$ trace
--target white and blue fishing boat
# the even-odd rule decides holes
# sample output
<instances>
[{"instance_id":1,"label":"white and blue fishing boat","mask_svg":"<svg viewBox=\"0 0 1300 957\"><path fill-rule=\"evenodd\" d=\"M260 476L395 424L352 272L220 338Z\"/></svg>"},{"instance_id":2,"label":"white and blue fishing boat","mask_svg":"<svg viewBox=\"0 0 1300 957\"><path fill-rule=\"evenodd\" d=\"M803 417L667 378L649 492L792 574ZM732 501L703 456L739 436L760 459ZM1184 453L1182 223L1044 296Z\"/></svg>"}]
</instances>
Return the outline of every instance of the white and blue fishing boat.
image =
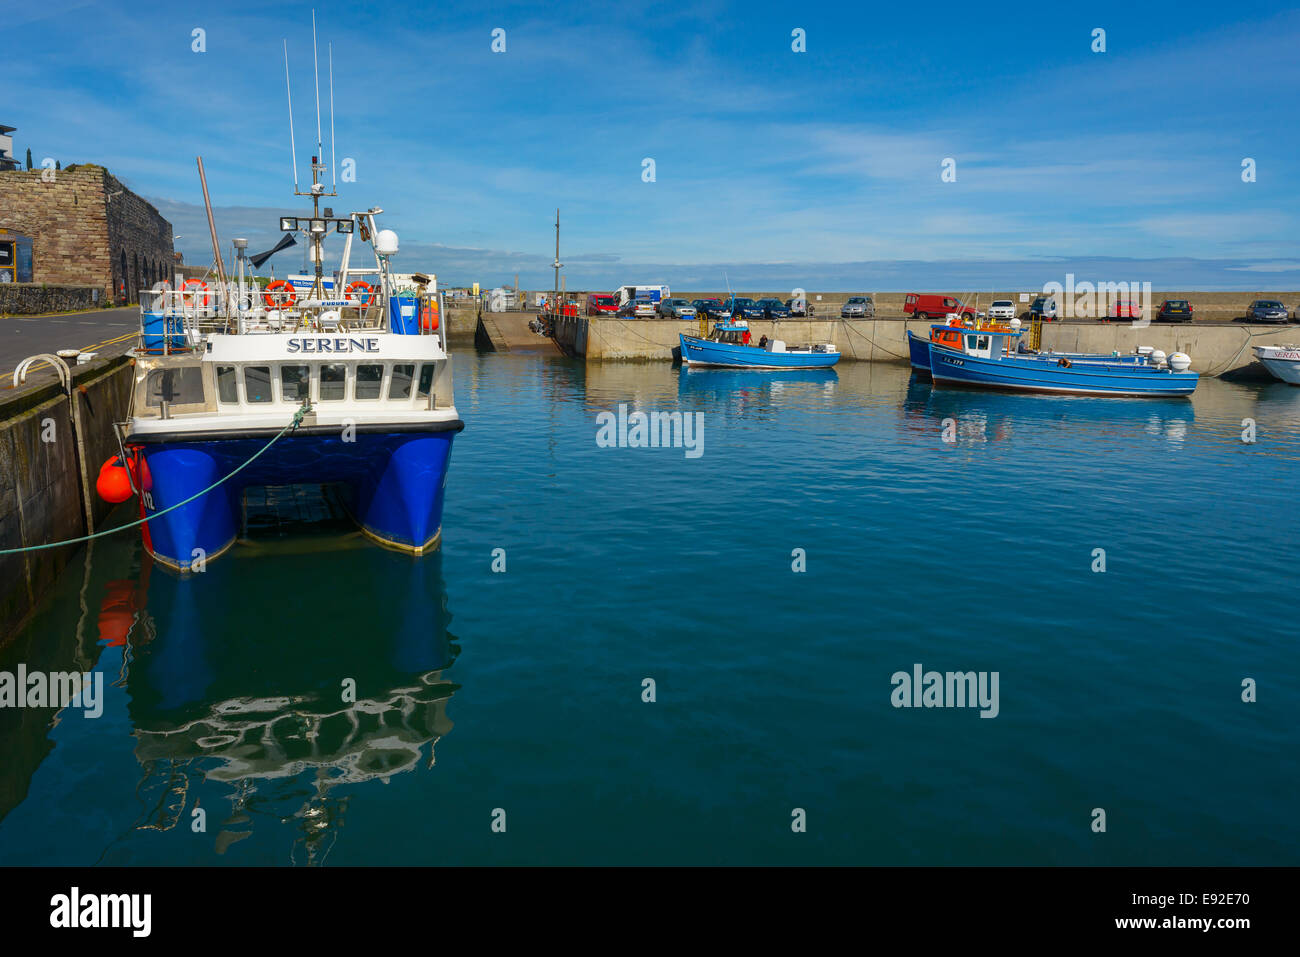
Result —
<instances>
[{"instance_id":1,"label":"white and blue fishing boat","mask_svg":"<svg viewBox=\"0 0 1300 957\"><path fill-rule=\"evenodd\" d=\"M759 344L751 343L747 320L731 318L715 323L712 334L707 338L679 333L683 366L696 366L755 369L828 368L836 364L840 356L839 350L832 344L815 344L804 347L788 346L783 340L766 338Z\"/></svg>"},{"instance_id":2,"label":"white and blue fishing boat","mask_svg":"<svg viewBox=\"0 0 1300 957\"><path fill-rule=\"evenodd\" d=\"M1190 395L1195 389L1200 375L1190 370L1190 358L1181 352L1166 357L1153 349L1122 357L1094 355L1076 356L1017 352L1015 345L1022 332L969 328L961 330L959 347L933 341L928 344L931 375L936 385L984 388L1010 391L1104 396L1173 397Z\"/></svg>"},{"instance_id":3,"label":"white and blue fishing boat","mask_svg":"<svg viewBox=\"0 0 1300 957\"><path fill-rule=\"evenodd\" d=\"M363 531L381 544L420 555L438 547L452 439L463 427L454 402L442 304L435 279L421 274L400 281L390 264L399 247L396 233L380 227L378 207L336 216L320 200L338 194L323 183L324 164L313 155L311 190L294 194L312 197L311 216L280 218L283 238L274 249L249 258L246 241L235 239L235 275L226 278L204 179L217 280L214 287L193 278L177 290L161 284L142 296L141 324L129 418L120 428L121 456L101 469L100 493L114 502L138 496L145 548L161 563L183 571L196 570L232 546L241 533L246 490L257 487L319 485L337 493L337 501ZM315 268L314 282L306 288L279 281L262 288L252 273L277 251L295 243L294 234L306 236ZM337 272L328 278L322 268L324 239L331 231L345 240ZM373 256L353 256L356 246Z\"/></svg>"},{"instance_id":4,"label":"white and blue fishing boat","mask_svg":"<svg viewBox=\"0 0 1300 957\"><path fill-rule=\"evenodd\" d=\"M969 329L991 329L995 331L1015 333L1019 328L1019 323L1016 319L1010 326L1001 325L969 326L959 322L931 325L929 339L916 335L908 329L906 333L909 349L909 358L912 369L924 378L931 377L930 343L935 343L961 349L963 334ZM1017 339L1017 354L1024 356L1038 356L1052 360L1067 359L1071 361L1135 364L1147 361L1142 357L1154 351L1148 348L1130 355L1114 353L1109 355L1078 353L1036 352L1028 350L1023 346L1023 339Z\"/></svg>"}]
</instances>

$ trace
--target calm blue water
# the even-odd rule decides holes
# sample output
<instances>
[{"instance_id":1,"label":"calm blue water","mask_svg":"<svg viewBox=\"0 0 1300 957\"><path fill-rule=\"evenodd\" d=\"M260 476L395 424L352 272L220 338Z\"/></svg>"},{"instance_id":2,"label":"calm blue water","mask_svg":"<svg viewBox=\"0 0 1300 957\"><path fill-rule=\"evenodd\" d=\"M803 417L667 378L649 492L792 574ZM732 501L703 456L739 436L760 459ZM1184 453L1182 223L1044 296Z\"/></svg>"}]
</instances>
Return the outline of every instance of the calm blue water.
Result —
<instances>
[{"instance_id":1,"label":"calm blue water","mask_svg":"<svg viewBox=\"0 0 1300 957\"><path fill-rule=\"evenodd\" d=\"M419 562L317 526L264 535L188 581L143 565L136 540L105 541L70 567L53 602L0 657L0 667L98 668L106 678L104 714L0 711L0 863L821 863L1300 864L1300 821L1295 810L1300 683L1294 628L1300 389L1205 381L1192 401L1056 399L933 391L899 367L844 363L835 376L686 371L655 363L599 367L519 355L460 358L456 397L467 426L454 451L442 556ZM597 447L597 414L622 404L646 410L703 412L703 451ZM983 720L975 708L893 708L891 675L923 669L999 673L999 715ZM1257 420L1258 442L1240 441L1245 417ZM1258 682L1258 702L1241 701L1244 678ZM805 809L807 833L791 831L792 809ZM1093 808L1106 810L1106 833L1092 832ZM344 680L355 681L357 705L340 700ZM493 549L505 549L506 572L492 572ZM806 572L792 572L793 550L806 550ZM506 833L492 831L494 808L505 811ZM658 700L641 700L648 677Z\"/></svg>"}]
</instances>

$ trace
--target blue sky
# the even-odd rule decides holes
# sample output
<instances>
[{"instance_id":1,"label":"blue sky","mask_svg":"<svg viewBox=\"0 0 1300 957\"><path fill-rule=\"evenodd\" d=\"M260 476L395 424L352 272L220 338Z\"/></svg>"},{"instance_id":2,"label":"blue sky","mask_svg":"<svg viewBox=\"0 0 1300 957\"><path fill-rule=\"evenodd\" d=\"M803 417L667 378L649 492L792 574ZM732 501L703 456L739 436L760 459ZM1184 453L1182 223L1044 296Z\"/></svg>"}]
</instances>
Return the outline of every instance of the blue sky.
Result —
<instances>
[{"instance_id":1,"label":"blue sky","mask_svg":"<svg viewBox=\"0 0 1300 957\"><path fill-rule=\"evenodd\" d=\"M16 153L102 163L171 218L188 259L210 259L193 157L203 154L223 240L246 234L255 250L275 242L275 214L293 209L280 39L288 37L300 169L314 146L310 17L317 10L323 69L325 42L334 43L337 156L356 159L357 182L341 185L336 210L381 206L403 240L402 265L436 271L445 281L550 285L554 208L563 210L562 256L571 289L667 280L682 288L720 288L723 270L742 288L870 289L1035 287L1064 275L1188 288L1300 289L1300 136L1295 121L1300 82L1300 13L1284 4L1162 3L1005 4L701 3L684 7L630 2L595 10L591 4L123 3L41 5L0 0L0 36L10 73L0 123L16 126ZM1244 157L1256 160L1257 182L1241 182ZM940 181L943 159L956 160L956 182ZM791 51L793 29L806 31L807 53ZM1093 29L1106 30L1106 53L1092 53ZM491 52L494 28L506 30L506 52ZM193 29L206 30L206 53L192 52ZM302 260L285 253L274 261L282 273ZM655 183L641 179L646 157L655 159Z\"/></svg>"}]
</instances>

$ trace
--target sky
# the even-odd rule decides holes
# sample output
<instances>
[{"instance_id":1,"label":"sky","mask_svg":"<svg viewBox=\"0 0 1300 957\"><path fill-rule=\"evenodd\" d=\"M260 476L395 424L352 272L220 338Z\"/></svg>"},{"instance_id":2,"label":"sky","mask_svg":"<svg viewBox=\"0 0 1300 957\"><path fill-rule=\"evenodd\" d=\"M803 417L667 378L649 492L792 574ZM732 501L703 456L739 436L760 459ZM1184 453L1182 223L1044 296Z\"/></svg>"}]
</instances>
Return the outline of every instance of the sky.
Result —
<instances>
[{"instance_id":1,"label":"sky","mask_svg":"<svg viewBox=\"0 0 1300 957\"><path fill-rule=\"evenodd\" d=\"M369 3L0 2L0 36L7 72L0 124L15 126L15 154L102 164L171 219L188 262L212 261L194 157L203 155L222 243L243 235L255 251L275 244L278 214L310 210L294 197L282 41L287 39L300 182L316 143L311 16L317 14L325 159L331 160L327 44L333 44L335 171L351 160L356 182L340 182L335 212L382 206L381 223L401 236L400 269L435 272L445 284L551 286L557 207L566 284L583 289L665 281L682 289L955 290L1038 288L1071 272L1090 281L1151 281L1155 289L1300 289L1300 129L1300 12L1281 3L765 3ZM281 274L303 266L301 247L271 260Z\"/></svg>"}]
</instances>

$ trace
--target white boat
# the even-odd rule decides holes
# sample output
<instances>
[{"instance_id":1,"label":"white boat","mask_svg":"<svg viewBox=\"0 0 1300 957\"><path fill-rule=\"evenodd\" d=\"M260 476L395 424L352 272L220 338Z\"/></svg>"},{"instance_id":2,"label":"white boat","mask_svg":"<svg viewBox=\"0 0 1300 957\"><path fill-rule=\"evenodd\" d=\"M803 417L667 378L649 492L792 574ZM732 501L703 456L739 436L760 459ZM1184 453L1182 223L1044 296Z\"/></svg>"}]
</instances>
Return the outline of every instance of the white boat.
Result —
<instances>
[{"instance_id":1,"label":"white boat","mask_svg":"<svg viewBox=\"0 0 1300 957\"><path fill-rule=\"evenodd\" d=\"M1257 357L1267 370L1276 378L1293 386L1300 386L1300 346L1287 344L1289 345L1263 345L1253 347Z\"/></svg>"},{"instance_id":2,"label":"white boat","mask_svg":"<svg viewBox=\"0 0 1300 957\"><path fill-rule=\"evenodd\" d=\"M282 243L263 254L249 257L245 240L237 239L234 276L225 276L205 180L203 185L218 279L214 286L193 278L174 290L163 284L141 297L141 332L128 420L120 425L121 454L103 465L97 487L109 502L138 497L145 547L156 560L181 571L196 571L235 543L241 531L245 491L260 486L327 484L364 533L385 545L419 555L438 548L451 443L463 426L454 403L443 311L435 278L417 274L408 286L390 265L398 250L398 236L378 223L379 207L337 215L320 201L338 194L326 185L319 141L309 191L294 191L312 201L310 216L281 216ZM315 274L262 287L252 274L277 251L294 243L295 233L308 239ZM345 239L338 271L330 277L323 268L323 241L331 231ZM355 245L370 251L370 264L353 255Z\"/></svg>"}]
</instances>

